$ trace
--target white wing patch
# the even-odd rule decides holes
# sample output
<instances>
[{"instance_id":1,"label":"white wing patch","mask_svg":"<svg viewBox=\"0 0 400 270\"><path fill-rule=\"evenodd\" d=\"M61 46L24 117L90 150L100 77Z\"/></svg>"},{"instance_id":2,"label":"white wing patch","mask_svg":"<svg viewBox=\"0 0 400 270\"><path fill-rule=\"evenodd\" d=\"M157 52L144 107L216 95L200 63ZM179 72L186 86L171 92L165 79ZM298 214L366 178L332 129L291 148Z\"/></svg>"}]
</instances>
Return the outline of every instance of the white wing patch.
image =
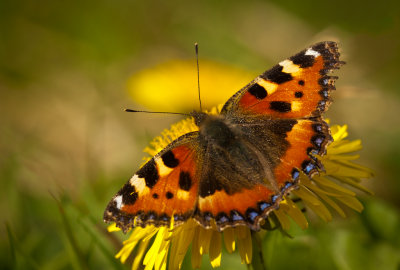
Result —
<instances>
[{"instance_id":1,"label":"white wing patch","mask_svg":"<svg viewBox=\"0 0 400 270\"><path fill-rule=\"evenodd\" d=\"M122 200L122 195L118 195L120 196L116 196L114 199L115 203L116 203L116 207L119 209L121 209L123 205Z\"/></svg>"},{"instance_id":2,"label":"white wing patch","mask_svg":"<svg viewBox=\"0 0 400 270\"><path fill-rule=\"evenodd\" d=\"M321 55L320 54L320 53L310 48L305 52L305 55L311 55L315 57L316 58Z\"/></svg>"}]
</instances>

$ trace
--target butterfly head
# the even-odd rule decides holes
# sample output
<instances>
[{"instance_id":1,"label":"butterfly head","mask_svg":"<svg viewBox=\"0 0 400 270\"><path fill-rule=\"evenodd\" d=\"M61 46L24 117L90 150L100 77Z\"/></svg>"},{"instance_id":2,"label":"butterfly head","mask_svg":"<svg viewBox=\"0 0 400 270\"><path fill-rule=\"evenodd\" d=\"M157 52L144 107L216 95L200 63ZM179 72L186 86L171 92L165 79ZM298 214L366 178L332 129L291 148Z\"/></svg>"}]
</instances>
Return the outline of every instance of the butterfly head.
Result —
<instances>
[{"instance_id":1,"label":"butterfly head","mask_svg":"<svg viewBox=\"0 0 400 270\"><path fill-rule=\"evenodd\" d=\"M194 119L196 124L199 128L199 137L200 141L206 142L206 144L210 144L217 145L221 147L228 147L229 143L232 143L232 141L235 137L235 133L232 126L229 123L226 118L221 115L217 115L209 114L203 112L193 111L191 114Z\"/></svg>"},{"instance_id":2,"label":"butterfly head","mask_svg":"<svg viewBox=\"0 0 400 270\"><path fill-rule=\"evenodd\" d=\"M209 116L208 114L204 112L196 111L195 110L190 113L190 114L194 119L195 124L199 127L202 125Z\"/></svg>"}]
</instances>

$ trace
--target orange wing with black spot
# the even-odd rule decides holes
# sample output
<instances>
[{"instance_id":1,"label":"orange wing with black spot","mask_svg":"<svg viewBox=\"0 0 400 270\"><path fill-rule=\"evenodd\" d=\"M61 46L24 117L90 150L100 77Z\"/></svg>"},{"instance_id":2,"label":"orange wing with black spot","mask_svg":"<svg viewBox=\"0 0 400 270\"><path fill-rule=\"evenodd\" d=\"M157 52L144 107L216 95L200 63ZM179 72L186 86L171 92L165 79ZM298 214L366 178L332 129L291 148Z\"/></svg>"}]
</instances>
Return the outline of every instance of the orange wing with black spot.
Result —
<instances>
[{"instance_id":1,"label":"orange wing with black spot","mask_svg":"<svg viewBox=\"0 0 400 270\"><path fill-rule=\"evenodd\" d=\"M199 182L198 175L199 168L198 155L195 142L198 132L193 132L184 135L176 140L144 165L122 188L113 198L108 205L104 214L104 221L109 222L114 221L121 228L125 231L134 226L144 226L148 224L153 224L157 226L164 225L169 225L173 218L174 224L178 225L193 215L197 201L197 195Z\"/></svg>"},{"instance_id":2,"label":"orange wing with black spot","mask_svg":"<svg viewBox=\"0 0 400 270\"><path fill-rule=\"evenodd\" d=\"M319 116L321 112L325 111L330 103L330 91L335 89L334 82L337 77L326 75L334 69L338 69L344 62L339 61L339 54L336 42L321 42L285 60L259 76L233 96L224 106L222 113L230 114L267 115L273 118L303 118L315 116Z\"/></svg>"}]
</instances>

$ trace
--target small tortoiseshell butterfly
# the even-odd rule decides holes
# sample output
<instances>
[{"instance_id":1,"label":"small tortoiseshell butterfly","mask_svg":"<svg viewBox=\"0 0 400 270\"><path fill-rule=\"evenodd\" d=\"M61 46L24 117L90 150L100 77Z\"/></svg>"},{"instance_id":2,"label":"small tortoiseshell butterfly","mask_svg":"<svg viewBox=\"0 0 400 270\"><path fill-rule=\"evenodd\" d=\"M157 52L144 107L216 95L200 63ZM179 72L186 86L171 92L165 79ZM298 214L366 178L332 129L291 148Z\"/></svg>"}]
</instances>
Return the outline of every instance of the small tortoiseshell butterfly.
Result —
<instances>
[{"instance_id":1,"label":"small tortoiseshell butterfly","mask_svg":"<svg viewBox=\"0 0 400 270\"><path fill-rule=\"evenodd\" d=\"M105 222L113 222L125 232L133 226L145 226L150 223L159 226L169 226L172 219L175 225L181 224L190 217L206 228L210 228L213 219L218 230L233 226L244 225L254 230L260 230L260 221L266 218L271 211L277 208L284 195L298 186L299 174L303 173L310 177L323 168L314 155L325 155L326 147L332 140L329 127L321 116L331 102L330 93L335 88L334 84L336 77L326 75L334 69L338 69L344 62L340 61L336 42L320 42L287 59L260 75L230 98L217 116L195 111L190 113L200 131L187 133L175 140L138 170L135 174L112 199L105 210L104 217Z\"/></svg>"}]
</instances>

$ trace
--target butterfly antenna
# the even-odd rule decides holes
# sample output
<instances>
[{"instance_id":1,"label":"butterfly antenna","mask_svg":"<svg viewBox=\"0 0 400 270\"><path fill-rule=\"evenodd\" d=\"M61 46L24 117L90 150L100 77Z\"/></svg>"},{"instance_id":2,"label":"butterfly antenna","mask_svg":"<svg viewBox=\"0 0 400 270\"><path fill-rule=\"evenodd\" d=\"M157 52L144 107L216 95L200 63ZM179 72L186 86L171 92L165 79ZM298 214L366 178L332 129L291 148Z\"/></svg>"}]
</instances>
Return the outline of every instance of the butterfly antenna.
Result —
<instances>
[{"instance_id":1,"label":"butterfly antenna","mask_svg":"<svg viewBox=\"0 0 400 270\"><path fill-rule=\"evenodd\" d=\"M135 110L126 108L126 109L123 110L126 112L137 112L144 113L161 114L169 114L180 115L191 116L191 115L186 113L170 112L165 112L151 111L139 110Z\"/></svg>"},{"instance_id":2,"label":"butterfly antenna","mask_svg":"<svg viewBox=\"0 0 400 270\"><path fill-rule=\"evenodd\" d=\"M198 50L198 44L197 42L194 44L195 48L196 57L197 69L197 74L198 90L198 94L200 109L200 111L202 111L202 107L200 91L200 87L199 70L199 60L198 53L199 55Z\"/></svg>"}]
</instances>

